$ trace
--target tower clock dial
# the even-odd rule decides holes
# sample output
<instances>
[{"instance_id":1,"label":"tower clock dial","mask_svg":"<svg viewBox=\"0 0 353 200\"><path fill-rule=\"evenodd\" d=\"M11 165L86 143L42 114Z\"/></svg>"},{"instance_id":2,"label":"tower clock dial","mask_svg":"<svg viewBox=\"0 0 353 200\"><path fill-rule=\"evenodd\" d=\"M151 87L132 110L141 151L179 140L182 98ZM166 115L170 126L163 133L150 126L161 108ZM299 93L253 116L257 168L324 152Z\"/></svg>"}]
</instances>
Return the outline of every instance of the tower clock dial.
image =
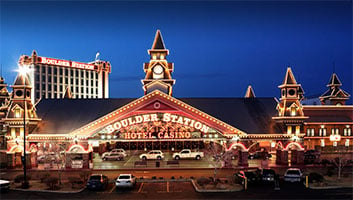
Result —
<instances>
[{"instance_id":1,"label":"tower clock dial","mask_svg":"<svg viewBox=\"0 0 353 200\"><path fill-rule=\"evenodd\" d=\"M153 69L153 73L159 75L163 73L163 67L160 65L156 65Z\"/></svg>"}]
</instances>

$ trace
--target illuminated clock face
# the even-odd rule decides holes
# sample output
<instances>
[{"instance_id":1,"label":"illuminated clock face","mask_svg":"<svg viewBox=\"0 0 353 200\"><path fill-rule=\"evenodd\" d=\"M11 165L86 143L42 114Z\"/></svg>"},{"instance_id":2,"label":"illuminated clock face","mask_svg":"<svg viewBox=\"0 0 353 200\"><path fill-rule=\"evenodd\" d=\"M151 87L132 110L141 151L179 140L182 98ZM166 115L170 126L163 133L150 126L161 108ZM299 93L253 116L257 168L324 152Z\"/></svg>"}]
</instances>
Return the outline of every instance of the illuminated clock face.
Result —
<instances>
[{"instance_id":1,"label":"illuminated clock face","mask_svg":"<svg viewBox=\"0 0 353 200\"><path fill-rule=\"evenodd\" d=\"M163 67L160 65L156 65L153 69L153 71L154 73L159 75L162 74L163 70Z\"/></svg>"}]
</instances>

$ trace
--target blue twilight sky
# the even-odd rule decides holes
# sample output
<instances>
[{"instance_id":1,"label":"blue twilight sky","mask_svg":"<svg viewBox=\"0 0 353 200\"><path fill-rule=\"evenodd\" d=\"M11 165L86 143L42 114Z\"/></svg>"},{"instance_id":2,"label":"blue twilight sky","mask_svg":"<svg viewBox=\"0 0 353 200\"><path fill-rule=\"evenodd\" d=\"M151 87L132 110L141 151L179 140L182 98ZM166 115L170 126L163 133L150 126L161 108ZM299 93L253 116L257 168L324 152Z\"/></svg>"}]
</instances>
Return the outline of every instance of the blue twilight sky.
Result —
<instances>
[{"instance_id":1,"label":"blue twilight sky","mask_svg":"<svg viewBox=\"0 0 353 200\"><path fill-rule=\"evenodd\" d=\"M249 83L253 86L255 93L258 97L279 97L279 86L283 80L287 66L290 65L298 82L302 84L306 96L319 95L325 92L327 83L334 69L343 84L342 88L352 95L352 1L244 1L198 1L138 2L108 1L104 2L92 1L7 1L1 0L0 61L2 65L2 73L8 83L12 84L15 76L18 58L22 54L30 55L34 48L40 56L87 62L94 60L96 52L100 51L101 59L110 61L112 65L112 72L110 76L110 97L140 97L143 93L140 80L144 78L142 63L150 61L146 50L151 48L156 29L160 29L166 46L171 51L167 59L175 64L173 76L176 80L173 92L176 97L243 97Z\"/></svg>"}]
</instances>

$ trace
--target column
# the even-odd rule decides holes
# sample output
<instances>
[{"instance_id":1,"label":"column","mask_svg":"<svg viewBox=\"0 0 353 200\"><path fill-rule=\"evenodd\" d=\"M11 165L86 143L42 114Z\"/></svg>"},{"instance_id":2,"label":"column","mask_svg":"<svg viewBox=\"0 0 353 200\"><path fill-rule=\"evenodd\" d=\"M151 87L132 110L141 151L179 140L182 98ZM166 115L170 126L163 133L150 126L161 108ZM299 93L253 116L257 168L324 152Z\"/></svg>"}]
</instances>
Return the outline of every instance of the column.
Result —
<instances>
[{"instance_id":1,"label":"column","mask_svg":"<svg viewBox=\"0 0 353 200\"><path fill-rule=\"evenodd\" d=\"M248 151L244 151L240 150L239 153L239 157L238 166L244 166L244 167L248 166L248 159L249 153Z\"/></svg>"}]
</instances>

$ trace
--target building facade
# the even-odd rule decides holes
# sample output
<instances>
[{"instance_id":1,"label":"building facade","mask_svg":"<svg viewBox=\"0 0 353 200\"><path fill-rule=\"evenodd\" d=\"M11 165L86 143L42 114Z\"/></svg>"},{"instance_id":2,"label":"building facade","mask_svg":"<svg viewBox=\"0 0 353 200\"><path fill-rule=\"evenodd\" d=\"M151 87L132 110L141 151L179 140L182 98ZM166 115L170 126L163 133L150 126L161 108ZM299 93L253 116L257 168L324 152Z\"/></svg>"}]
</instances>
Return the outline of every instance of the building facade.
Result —
<instances>
[{"instance_id":1,"label":"building facade","mask_svg":"<svg viewBox=\"0 0 353 200\"><path fill-rule=\"evenodd\" d=\"M31 97L33 102L37 102L41 99L57 99L64 98L65 96L72 98L84 99L89 98L109 98L109 75L111 71L111 64L106 61L96 60L89 63L85 63L67 60L63 60L45 57L37 55L36 51L34 50L31 56L26 55L22 55L19 60L20 67L28 67L27 73L31 84L32 90Z\"/></svg>"},{"instance_id":2,"label":"building facade","mask_svg":"<svg viewBox=\"0 0 353 200\"><path fill-rule=\"evenodd\" d=\"M350 94L338 88L343 84L337 82L338 78L334 73L333 84L329 84L330 90L322 95L322 105L302 105L304 91L302 87L296 80L292 70L288 66L283 82L279 87L280 99L256 97L253 88L249 85L244 98L177 98L172 95L173 87L175 81L172 77L174 65L166 60L170 50L165 48L161 33L157 31L152 47L148 52L151 56L149 62L143 65L143 69L146 75L142 82L145 95L139 98L97 99L67 99L55 100L42 98L35 108L29 101L30 96L23 98L18 91L24 89L26 94L33 89L28 75L20 75L16 78L7 108L7 114L2 120L5 130L7 149L5 153L8 167L16 167L19 153L23 152L22 137L27 134L26 148L28 153L29 167L36 167L38 159L43 153L45 149L50 152L66 151L65 168L90 168L92 161L92 154L95 152L100 154L113 148L143 151L158 149L165 151L176 151L184 148L197 149L206 149L212 144L219 145L225 152L234 151L238 154L238 165L247 166L249 153L260 149L266 149L276 155L276 163L281 165L294 164L303 164L305 150L316 149L322 152L341 151L352 152L353 138L352 134L353 116L353 105L344 105ZM26 131L21 131L23 114L26 114ZM81 164L77 165L78 160Z\"/></svg>"}]
</instances>

